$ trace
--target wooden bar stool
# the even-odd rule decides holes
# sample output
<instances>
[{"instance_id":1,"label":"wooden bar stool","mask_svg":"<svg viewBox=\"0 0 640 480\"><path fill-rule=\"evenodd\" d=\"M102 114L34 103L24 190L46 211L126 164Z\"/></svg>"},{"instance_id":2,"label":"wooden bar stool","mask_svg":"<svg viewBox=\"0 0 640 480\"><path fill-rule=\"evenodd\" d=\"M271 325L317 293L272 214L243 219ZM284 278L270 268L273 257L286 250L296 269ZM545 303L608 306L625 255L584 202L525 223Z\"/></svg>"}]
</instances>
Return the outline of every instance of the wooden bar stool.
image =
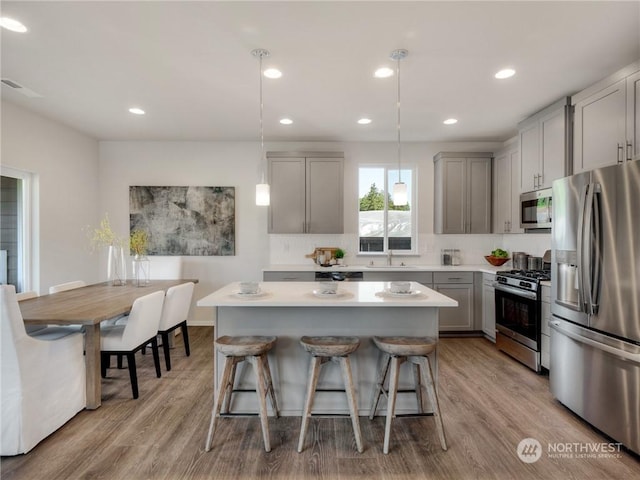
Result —
<instances>
[{"instance_id":1,"label":"wooden bar stool","mask_svg":"<svg viewBox=\"0 0 640 480\"><path fill-rule=\"evenodd\" d=\"M437 339L429 337L373 337L374 343L382 353L376 379L376 383L369 418L373 420L381 394L385 395L388 401L383 452L388 455L391 423L395 413L396 398L398 391L398 378L400 365L407 361L411 362L414 366L415 391L418 399L418 406L420 413L425 413L426 399L422 391L425 390L431 404L442 449L447 450L446 440L431 365L428 356L436 350ZM384 390L384 385L389 369L390 373L388 392Z\"/></svg>"},{"instance_id":2,"label":"wooden bar stool","mask_svg":"<svg viewBox=\"0 0 640 480\"><path fill-rule=\"evenodd\" d=\"M224 402L223 414L228 412L232 393L243 390L233 390L237 364L245 360L252 365L256 380L256 392L258 397L262 430L265 448L267 452L271 451L268 423L266 396L270 396L271 403L276 419L279 415L278 407L271 376L267 354L275 345L276 337L272 336L222 336L215 341L216 349L225 356L225 360L223 372L213 406L210 425L206 443L205 451L210 451L212 441L216 426L216 421L220 414L221 408Z\"/></svg>"},{"instance_id":3,"label":"wooden bar stool","mask_svg":"<svg viewBox=\"0 0 640 480\"><path fill-rule=\"evenodd\" d=\"M329 336L313 337L303 336L299 342L312 356L309 369L309 377L297 451L302 452L307 428L312 409L321 366L330 360L340 364L353 427L358 453L363 451L357 405L350 364L350 354L357 350L361 341L356 337L341 337ZM337 390L324 390L328 392Z\"/></svg>"}]
</instances>

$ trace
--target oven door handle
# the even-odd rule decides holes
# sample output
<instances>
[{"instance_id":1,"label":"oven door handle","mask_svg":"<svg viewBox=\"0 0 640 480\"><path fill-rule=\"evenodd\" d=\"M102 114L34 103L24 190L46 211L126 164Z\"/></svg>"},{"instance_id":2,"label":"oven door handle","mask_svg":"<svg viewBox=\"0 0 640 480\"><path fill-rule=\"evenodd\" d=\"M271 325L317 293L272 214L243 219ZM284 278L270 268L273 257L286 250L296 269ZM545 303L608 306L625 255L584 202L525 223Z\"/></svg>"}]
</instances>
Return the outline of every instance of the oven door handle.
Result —
<instances>
[{"instance_id":1,"label":"oven door handle","mask_svg":"<svg viewBox=\"0 0 640 480\"><path fill-rule=\"evenodd\" d=\"M537 293L509 286L503 284L498 282L494 282L493 285L495 289L501 291L512 294L517 296L524 297L529 299L536 300L537 298Z\"/></svg>"}]
</instances>

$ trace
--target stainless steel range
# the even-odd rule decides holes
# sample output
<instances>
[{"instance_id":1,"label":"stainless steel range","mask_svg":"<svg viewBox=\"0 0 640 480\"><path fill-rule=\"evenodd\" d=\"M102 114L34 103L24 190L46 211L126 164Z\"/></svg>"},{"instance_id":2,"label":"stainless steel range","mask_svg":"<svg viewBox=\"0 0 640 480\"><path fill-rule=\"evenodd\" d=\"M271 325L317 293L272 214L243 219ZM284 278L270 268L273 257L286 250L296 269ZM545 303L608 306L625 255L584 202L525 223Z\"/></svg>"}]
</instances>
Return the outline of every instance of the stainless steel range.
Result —
<instances>
[{"instance_id":1,"label":"stainless steel range","mask_svg":"<svg viewBox=\"0 0 640 480\"><path fill-rule=\"evenodd\" d=\"M495 289L496 321L496 344L498 349L506 353L537 372L541 372L541 281L550 280L550 271L544 270L528 271L524 269L496 272Z\"/></svg>"}]
</instances>

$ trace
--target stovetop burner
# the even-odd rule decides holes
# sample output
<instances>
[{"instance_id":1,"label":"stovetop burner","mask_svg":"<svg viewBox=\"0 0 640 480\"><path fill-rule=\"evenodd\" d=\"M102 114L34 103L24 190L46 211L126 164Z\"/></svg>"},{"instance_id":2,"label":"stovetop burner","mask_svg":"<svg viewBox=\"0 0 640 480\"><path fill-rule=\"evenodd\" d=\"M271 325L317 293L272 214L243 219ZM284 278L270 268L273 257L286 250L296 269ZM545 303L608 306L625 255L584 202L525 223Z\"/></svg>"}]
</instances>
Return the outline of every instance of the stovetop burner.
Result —
<instances>
[{"instance_id":1,"label":"stovetop burner","mask_svg":"<svg viewBox=\"0 0 640 480\"><path fill-rule=\"evenodd\" d=\"M546 280L550 280L550 271L544 270L509 270L496 272L496 283L502 285L513 287L520 290L524 290L535 293L537 299L539 295L540 283Z\"/></svg>"},{"instance_id":2,"label":"stovetop burner","mask_svg":"<svg viewBox=\"0 0 640 480\"><path fill-rule=\"evenodd\" d=\"M533 279L539 281L548 281L551 279L550 270L508 270L506 271L502 271L496 272L496 275L500 275L514 278L518 278Z\"/></svg>"}]
</instances>

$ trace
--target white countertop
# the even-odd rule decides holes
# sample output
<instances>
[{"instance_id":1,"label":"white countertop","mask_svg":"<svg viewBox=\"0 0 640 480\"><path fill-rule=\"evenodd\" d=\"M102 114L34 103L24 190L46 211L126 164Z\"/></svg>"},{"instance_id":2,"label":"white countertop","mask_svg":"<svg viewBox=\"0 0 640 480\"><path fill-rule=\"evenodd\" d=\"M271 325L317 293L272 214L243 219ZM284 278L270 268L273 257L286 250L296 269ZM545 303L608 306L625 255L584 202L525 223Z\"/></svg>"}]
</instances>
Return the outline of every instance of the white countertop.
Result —
<instances>
[{"instance_id":1,"label":"white countertop","mask_svg":"<svg viewBox=\"0 0 640 480\"><path fill-rule=\"evenodd\" d=\"M390 282L339 282L338 294L319 296L313 293L318 288L319 284L315 282L260 282L260 293L256 295L239 295L239 282L233 282L197 301L197 306L202 307L369 307L373 306L390 307L458 307L458 302L418 283L411 281L411 290L416 293L409 295L393 295L387 292Z\"/></svg>"},{"instance_id":2,"label":"white countertop","mask_svg":"<svg viewBox=\"0 0 640 480\"><path fill-rule=\"evenodd\" d=\"M271 265L261 271L320 272L359 272L374 271L378 272L383 271L395 271L410 272L414 271L441 272L454 271L463 272L478 272L494 274L499 271L508 270L512 267L497 267L487 264L469 264L453 266L435 265L412 265L404 266L396 265L392 266L376 265L372 266L366 265L339 265L328 267L322 267L315 264L293 265Z\"/></svg>"}]
</instances>

